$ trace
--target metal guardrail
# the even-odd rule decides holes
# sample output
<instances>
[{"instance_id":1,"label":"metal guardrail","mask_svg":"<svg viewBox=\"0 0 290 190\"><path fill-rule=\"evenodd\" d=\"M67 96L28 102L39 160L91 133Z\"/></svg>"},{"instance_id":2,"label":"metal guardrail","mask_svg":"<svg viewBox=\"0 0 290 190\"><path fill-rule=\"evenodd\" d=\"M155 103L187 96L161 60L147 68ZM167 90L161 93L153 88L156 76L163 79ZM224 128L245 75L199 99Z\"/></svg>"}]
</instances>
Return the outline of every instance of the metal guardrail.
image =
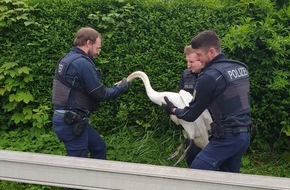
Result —
<instances>
[{"instance_id":1,"label":"metal guardrail","mask_svg":"<svg viewBox=\"0 0 290 190\"><path fill-rule=\"evenodd\" d=\"M35 184L93 190L186 190L200 189L205 190L267 190L290 190L290 178L286 178L232 173L197 170L192 169L152 165L103 160L70 157L55 155L42 154L23 152L0 150L0 180L20 182Z\"/></svg>"}]
</instances>

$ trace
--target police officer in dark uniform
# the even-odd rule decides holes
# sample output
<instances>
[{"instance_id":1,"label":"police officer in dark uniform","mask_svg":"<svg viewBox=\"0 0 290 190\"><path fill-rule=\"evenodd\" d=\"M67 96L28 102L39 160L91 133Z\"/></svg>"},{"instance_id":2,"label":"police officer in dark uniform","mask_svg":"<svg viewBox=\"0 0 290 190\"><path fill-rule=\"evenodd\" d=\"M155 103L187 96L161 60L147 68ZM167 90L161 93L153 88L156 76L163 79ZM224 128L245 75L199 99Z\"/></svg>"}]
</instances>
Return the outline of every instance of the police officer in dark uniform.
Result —
<instances>
[{"instance_id":1,"label":"police officer in dark uniform","mask_svg":"<svg viewBox=\"0 0 290 190\"><path fill-rule=\"evenodd\" d=\"M163 107L167 113L174 114L179 118L183 119L190 122L194 121L205 109L209 109L213 118L213 123L211 124L210 137L210 142L195 158L189 168L233 172L240 173L241 160L242 156L248 148L250 143L252 123L250 114L249 87L249 73L246 65L242 63L228 59L225 55L221 53L221 49L220 40L214 31L203 31L193 38L191 44L198 56L200 61L204 64L204 70L199 74L196 85L196 94L195 98L189 105L183 109L178 109L165 97L166 104Z\"/></svg>"},{"instance_id":2,"label":"police officer in dark uniform","mask_svg":"<svg viewBox=\"0 0 290 190\"><path fill-rule=\"evenodd\" d=\"M192 94L194 93L195 85L197 80L198 74L201 70L202 68L201 63L197 61L197 56L193 49L192 49L191 45L186 45L184 48L184 52L186 59L187 65L187 69L184 70L181 77L179 84L179 90L184 90ZM201 148L194 144L194 141L191 147L186 153L185 159L188 166L188 168L191 164L196 155L201 151ZM185 147L188 147L190 143L190 139L185 139Z\"/></svg>"},{"instance_id":3,"label":"police officer in dark uniform","mask_svg":"<svg viewBox=\"0 0 290 190\"><path fill-rule=\"evenodd\" d=\"M92 112L97 110L100 102L115 98L121 94L128 91L129 85L124 77L120 85L109 88L104 85L101 80L101 75L95 66L94 57L99 55L101 46L102 39L101 34L92 28L81 28L77 33L74 41L74 45L69 53L60 59L57 64L53 85L53 94L52 101L54 110L53 121L53 128L59 140L63 142L65 146L67 156L82 157L89 157L97 159L106 159L106 145L96 130L88 123L88 119Z\"/></svg>"},{"instance_id":4,"label":"police officer in dark uniform","mask_svg":"<svg viewBox=\"0 0 290 190\"><path fill-rule=\"evenodd\" d=\"M193 71L189 68L190 69L185 69L182 74L179 84L179 90L183 89L184 90L192 94L193 94L195 86L195 84L197 79L198 73L191 72Z\"/></svg>"}]
</instances>

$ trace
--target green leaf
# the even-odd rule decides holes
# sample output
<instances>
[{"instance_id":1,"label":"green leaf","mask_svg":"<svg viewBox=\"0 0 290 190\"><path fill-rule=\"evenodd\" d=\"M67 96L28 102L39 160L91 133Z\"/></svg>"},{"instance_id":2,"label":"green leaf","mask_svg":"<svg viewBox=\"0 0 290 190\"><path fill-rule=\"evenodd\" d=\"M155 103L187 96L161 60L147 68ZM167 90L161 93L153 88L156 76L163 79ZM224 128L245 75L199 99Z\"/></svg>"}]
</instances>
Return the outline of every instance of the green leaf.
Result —
<instances>
[{"instance_id":1,"label":"green leaf","mask_svg":"<svg viewBox=\"0 0 290 190\"><path fill-rule=\"evenodd\" d=\"M9 73L9 74L13 79L15 77L17 73L15 72L17 71L11 70Z\"/></svg>"},{"instance_id":2,"label":"green leaf","mask_svg":"<svg viewBox=\"0 0 290 190\"><path fill-rule=\"evenodd\" d=\"M12 120L16 123L15 124L21 123L19 122L23 121L24 118L23 115L19 113L16 113L12 115L11 120Z\"/></svg>"},{"instance_id":3,"label":"green leaf","mask_svg":"<svg viewBox=\"0 0 290 190\"><path fill-rule=\"evenodd\" d=\"M6 89L4 88L0 88L0 95L3 96L6 91Z\"/></svg>"},{"instance_id":4,"label":"green leaf","mask_svg":"<svg viewBox=\"0 0 290 190\"><path fill-rule=\"evenodd\" d=\"M16 99L15 97L16 101L20 102L21 101L25 102L26 104L29 103L29 102L34 100L34 99L30 92L21 92L16 94Z\"/></svg>"},{"instance_id":5,"label":"green leaf","mask_svg":"<svg viewBox=\"0 0 290 190\"><path fill-rule=\"evenodd\" d=\"M8 102L10 103L6 103L3 107L6 113L7 112L14 110L17 106L18 104L14 102Z\"/></svg>"},{"instance_id":6,"label":"green leaf","mask_svg":"<svg viewBox=\"0 0 290 190\"><path fill-rule=\"evenodd\" d=\"M27 18L27 14L23 14L23 15L18 16L17 15L16 20L21 20L21 19L25 20L29 19Z\"/></svg>"},{"instance_id":7,"label":"green leaf","mask_svg":"<svg viewBox=\"0 0 290 190\"><path fill-rule=\"evenodd\" d=\"M5 21L1 20L0 21L0 27L6 27L7 26Z\"/></svg>"},{"instance_id":8,"label":"green leaf","mask_svg":"<svg viewBox=\"0 0 290 190\"><path fill-rule=\"evenodd\" d=\"M9 62L5 63L0 67L6 69L7 70L12 68L18 65L17 63L13 62Z\"/></svg>"},{"instance_id":9,"label":"green leaf","mask_svg":"<svg viewBox=\"0 0 290 190\"><path fill-rule=\"evenodd\" d=\"M18 74L23 74L21 73L29 74L29 73L31 69L28 67L25 66L17 69Z\"/></svg>"},{"instance_id":10,"label":"green leaf","mask_svg":"<svg viewBox=\"0 0 290 190\"><path fill-rule=\"evenodd\" d=\"M25 120L29 120L33 119L33 114L31 109L32 108L28 106L24 108L23 109L22 111L25 116L25 118L24 116Z\"/></svg>"},{"instance_id":11,"label":"green leaf","mask_svg":"<svg viewBox=\"0 0 290 190\"><path fill-rule=\"evenodd\" d=\"M14 102L16 99L17 98L15 94L10 94L9 97L9 102Z\"/></svg>"},{"instance_id":12,"label":"green leaf","mask_svg":"<svg viewBox=\"0 0 290 190\"><path fill-rule=\"evenodd\" d=\"M36 22L26 21L24 23L25 26L28 26L35 23Z\"/></svg>"},{"instance_id":13,"label":"green leaf","mask_svg":"<svg viewBox=\"0 0 290 190\"><path fill-rule=\"evenodd\" d=\"M27 83L33 81L33 75L26 75L23 80L26 84Z\"/></svg>"},{"instance_id":14,"label":"green leaf","mask_svg":"<svg viewBox=\"0 0 290 190\"><path fill-rule=\"evenodd\" d=\"M8 10L8 8L9 7L5 6L0 5L0 12L3 12Z\"/></svg>"}]
</instances>

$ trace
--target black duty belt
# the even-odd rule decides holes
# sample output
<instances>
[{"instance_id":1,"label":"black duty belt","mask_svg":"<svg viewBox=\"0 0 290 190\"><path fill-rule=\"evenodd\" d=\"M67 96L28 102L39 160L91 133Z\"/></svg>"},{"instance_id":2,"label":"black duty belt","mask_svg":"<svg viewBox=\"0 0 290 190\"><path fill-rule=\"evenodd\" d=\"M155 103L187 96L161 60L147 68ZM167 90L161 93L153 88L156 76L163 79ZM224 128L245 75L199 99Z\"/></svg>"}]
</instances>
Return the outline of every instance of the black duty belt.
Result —
<instances>
[{"instance_id":1,"label":"black duty belt","mask_svg":"<svg viewBox=\"0 0 290 190\"><path fill-rule=\"evenodd\" d=\"M250 126L244 126L240 127L225 127L224 130L225 132L232 133L245 133L250 132Z\"/></svg>"}]
</instances>

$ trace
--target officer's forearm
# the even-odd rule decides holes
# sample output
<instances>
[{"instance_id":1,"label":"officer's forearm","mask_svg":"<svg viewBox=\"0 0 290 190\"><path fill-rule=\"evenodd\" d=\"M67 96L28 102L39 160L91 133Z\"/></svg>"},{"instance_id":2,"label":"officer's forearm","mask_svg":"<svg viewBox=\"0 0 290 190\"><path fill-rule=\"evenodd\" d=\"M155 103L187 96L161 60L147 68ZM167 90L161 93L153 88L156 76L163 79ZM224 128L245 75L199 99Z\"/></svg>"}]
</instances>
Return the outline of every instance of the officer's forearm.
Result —
<instances>
[{"instance_id":1,"label":"officer's forearm","mask_svg":"<svg viewBox=\"0 0 290 190\"><path fill-rule=\"evenodd\" d=\"M191 111L190 107L185 107L184 109L176 108L174 111L174 113L177 117L186 121L191 122L195 121L198 117L199 115L195 112Z\"/></svg>"}]
</instances>

